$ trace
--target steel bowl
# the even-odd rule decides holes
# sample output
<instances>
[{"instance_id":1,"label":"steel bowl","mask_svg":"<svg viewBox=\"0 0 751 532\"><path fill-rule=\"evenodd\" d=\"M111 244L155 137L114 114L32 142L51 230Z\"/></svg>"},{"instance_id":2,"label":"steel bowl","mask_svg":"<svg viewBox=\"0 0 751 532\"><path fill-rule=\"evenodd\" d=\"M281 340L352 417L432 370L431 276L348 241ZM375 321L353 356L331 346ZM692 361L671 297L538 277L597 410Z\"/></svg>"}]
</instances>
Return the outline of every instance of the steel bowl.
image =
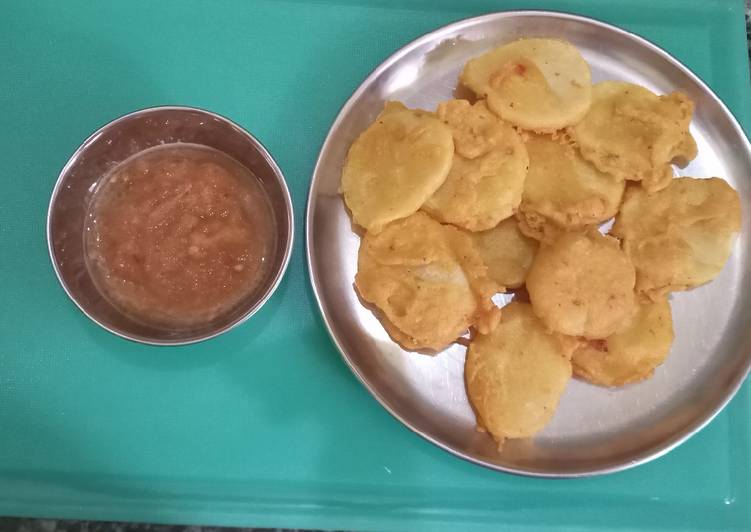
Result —
<instances>
[{"instance_id":1,"label":"steel bowl","mask_svg":"<svg viewBox=\"0 0 751 532\"><path fill-rule=\"evenodd\" d=\"M52 265L65 292L84 314L103 328L124 338L153 345L180 345L206 340L227 331L248 319L268 300L282 279L291 255L293 236L293 212L290 195L282 172L269 153L253 135L226 118L201 109L171 106L150 108L134 112L114 120L93 133L72 155L61 171L52 193L47 217L47 238ZM86 265L84 249L84 221L94 194L103 177L115 166L136 153L151 147L171 143L192 143L214 148L235 159L258 177L271 204L278 241L265 277L256 290L232 309L207 324L188 329L173 329L145 324L130 318L115 307L98 290Z\"/></svg>"}]
</instances>

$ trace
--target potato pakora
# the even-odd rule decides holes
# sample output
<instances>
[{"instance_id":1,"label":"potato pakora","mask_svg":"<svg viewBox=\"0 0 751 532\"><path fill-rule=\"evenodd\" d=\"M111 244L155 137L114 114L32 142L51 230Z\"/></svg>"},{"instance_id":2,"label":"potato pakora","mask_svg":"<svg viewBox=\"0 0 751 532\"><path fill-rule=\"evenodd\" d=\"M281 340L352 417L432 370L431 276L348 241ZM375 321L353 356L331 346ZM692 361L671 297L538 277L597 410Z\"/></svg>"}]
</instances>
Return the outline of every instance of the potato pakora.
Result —
<instances>
[{"instance_id":1,"label":"potato pakora","mask_svg":"<svg viewBox=\"0 0 751 532\"><path fill-rule=\"evenodd\" d=\"M362 299L374 305L385 317L383 324L392 337L405 348L415 350L441 350L458 338L472 325L482 332L490 332L498 322L500 311L490 299L495 293L495 285L487 276L487 270L469 235L456 228L440 224L421 211L407 218L393 222L378 234L367 233L361 241L355 285Z\"/></svg>"},{"instance_id":2,"label":"potato pakora","mask_svg":"<svg viewBox=\"0 0 751 532\"><path fill-rule=\"evenodd\" d=\"M617 331L624 321L628 319L634 309L635 270L628 257L621 249L617 240L608 236L604 236L594 229L584 233L564 233L553 244L543 244L538 251L527 278L527 288L534 311L550 329L568 335L589 338L605 338Z\"/></svg>"},{"instance_id":3,"label":"potato pakora","mask_svg":"<svg viewBox=\"0 0 751 532\"><path fill-rule=\"evenodd\" d=\"M527 235L542 241L552 241L560 231L580 230L597 225L613 217L617 212L624 192L625 184L602 172L581 157L578 151L562 138L534 134L529 136L526 145L529 156L529 170L525 182L521 205L517 214L522 231Z\"/></svg>"},{"instance_id":4,"label":"potato pakora","mask_svg":"<svg viewBox=\"0 0 751 532\"><path fill-rule=\"evenodd\" d=\"M553 416L560 398L572 374L571 364L569 358L575 343L559 334L549 331L534 313L529 304L513 302L504 308L500 323L490 334L477 334L469 345L465 366L465 378L469 400L477 416L478 426L490 433L500 446L508 438L523 438L532 436L542 429Z\"/></svg>"},{"instance_id":5,"label":"potato pakora","mask_svg":"<svg viewBox=\"0 0 751 532\"><path fill-rule=\"evenodd\" d=\"M378 232L389 222L412 215L443 184L451 167L454 149L451 129L430 113L398 108L398 104L391 104L355 141L350 148L342 171L341 192L356 224L372 232Z\"/></svg>"},{"instance_id":6,"label":"potato pakora","mask_svg":"<svg viewBox=\"0 0 751 532\"><path fill-rule=\"evenodd\" d=\"M636 268L636 290L653 298L659 298L671 291L686 290L709 282L718 275L729 258L741 221L741 212L739 194L723 180L718 178L699 179L687 177L673 179L670 186L658 192L650 194L638 187L628 188L611 232L623 241L623 246Z\"/></svg>"},{"instance_id":7,"label":"potato pakora","mask_svg":"<svg viewBox=\"0 0 751 532\"><path fill-rule=\"evenodd\" d=\"M606 81L594 85L592 92L592 104L586 116L576 125L568 129L579 148L583 157L593 163L596 167L620 180L639 181L647 191L654 192L666 187L673 177L672 162L684 166L697 155L697 146L689 131L689 127L694 107L693 103L684 93L676 92L659 96L643 87L629 83L613 81Z\"/></svg>"},{"instance_id":8,"label":"potato pakora","mask_svg":"<svg viewBox=\"0 0 751 532\"><path fill-rule=\"evenodd\" d=\"M586 113L591 103L591 76L589 66L575 47L566 41L556 39L526 38L505 44L469 61L465 66L460 78L461 82L480 98L485 98L490 109L500 117L524 129L541 132L550 132L577 123Z\"/></svg>"}]
</instances>

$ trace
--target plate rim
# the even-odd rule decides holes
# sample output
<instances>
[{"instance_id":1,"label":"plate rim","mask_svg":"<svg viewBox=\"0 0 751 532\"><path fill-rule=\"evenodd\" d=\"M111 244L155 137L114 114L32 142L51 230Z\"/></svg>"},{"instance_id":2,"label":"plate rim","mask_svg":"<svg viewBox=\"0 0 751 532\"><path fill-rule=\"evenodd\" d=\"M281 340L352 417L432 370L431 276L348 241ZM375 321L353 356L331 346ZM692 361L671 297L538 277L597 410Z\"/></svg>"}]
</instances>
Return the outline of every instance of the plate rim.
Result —
<instances>
[{"instance_id":1,"label":"plate rim","mask_svg":"<svg viewBox=\"0 0 751 532\"><path fill-rule=\"evenodd\" d=\"M684 430L675 433L660 443L638 454L607 467L584 469L572 472L541 471L490 463L457 450L415 427L401 416L381 395L360 372L348 355L334 329L319 290L319 272L315 265L314 254L311 243L313 232L311 221L313 217L314 190L317 183L323 156L332 140L332 133L340 124L355 102L374 80L388 68L416 48L444 33L492 20L524 16L556 18L590 24L630 39L660 56L682 72L702 89L720 108L728 117L733 128L743 141L745 150L751 154L751 141L735 115L722 100L701 77L670 53L652 41L634 32L597 18L565 11L536 9L519 10L502 10L459 19L429 31L404 44L384 59L365 77L340 108L329 128L319 150L309 183L304 219L305 261L308 272L308 279L315 298L319 313L331 339L344 362L360 383L392 417L412 432L451 455L484 468L524 477L541 478L580 478L601 476L631 469L661 457L678 447L707 426L735 397L751 371L751 356L747 356L742 371L735 375L730 390L715 407L690 422Z\"/></svg>"}]
</instances>

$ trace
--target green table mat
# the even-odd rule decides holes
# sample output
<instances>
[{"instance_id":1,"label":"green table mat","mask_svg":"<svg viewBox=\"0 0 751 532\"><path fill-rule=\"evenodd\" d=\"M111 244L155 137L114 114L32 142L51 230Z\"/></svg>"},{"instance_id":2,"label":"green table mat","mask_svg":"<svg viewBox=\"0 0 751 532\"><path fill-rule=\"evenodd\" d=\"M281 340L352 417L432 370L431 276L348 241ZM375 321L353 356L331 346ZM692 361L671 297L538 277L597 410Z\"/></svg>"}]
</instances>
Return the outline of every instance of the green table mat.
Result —
<instances>
[{"instance_id":1,"label":"green table mat","mask_svg":"<svg viewBox=\"0 0 751 532\"><path fill-rule=\"evenodd\" d=\"M351 375L328 337L317 310L304 267L303 214L309 180L320 145L340 106L368 73L394 50L425 32L463 17L514 8L546 8L591 15L637 32L667 49L705 79L748 127L749 79L742 1L640 0L506 2L502 1L254 2L247 1L9 2L0 3L0 130L2 195L0 201L0 276L3 280L0 322L0 514L8 515L238 525L375 529L448 530L513 528L740 529L751 527L751 470L748 385L713 423L683 446L651 464L602 478L554 481L516 477L486 470L453 457L419 438L389 416ZM297 220L295 251L287 275L274 297L252 320L219 338L186 348L155 348L127 342L99 329L75 309L58 285L48 259L44 228L48 198L59 170L82 139L108 120L136 109L163 104L193 105L221 113L249 129L267 146L284 171L292 193Z\"/></svg>"}]
</instances>

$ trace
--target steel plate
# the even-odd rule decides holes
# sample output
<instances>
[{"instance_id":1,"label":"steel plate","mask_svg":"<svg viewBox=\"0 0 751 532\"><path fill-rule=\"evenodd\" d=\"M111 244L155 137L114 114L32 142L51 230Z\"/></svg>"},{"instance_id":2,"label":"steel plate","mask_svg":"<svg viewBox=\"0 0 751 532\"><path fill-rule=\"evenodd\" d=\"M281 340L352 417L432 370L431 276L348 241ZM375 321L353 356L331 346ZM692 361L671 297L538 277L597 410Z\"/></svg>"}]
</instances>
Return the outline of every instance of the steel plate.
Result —
<instances>
[{"instance_id":1,"label":"steel plate","mask_svg":"<svg viewBox=\"0 0 751 532\"><path fill-rule=\"evenodd\" d=\"M359 241L338 192L342 164L351 141L374 120L386 100L397 99L412 107L431 109L452 95L460 69L468 59L500 44L524 36L561 37L576 45L590 64L594 82L612 78L637 83L657 92L684 91L697 103L692 129L700 154L680 175L725 177L739 192L745 212L751 212L751 147L740 126L722 102L697 76L659 47L627 31L584 17L554 12L518 11L498 13L464 20L439 29L413 41L387 59L360 86L342 108L323 145L311 182L306 219L307 252L312 286L330 334L350 368L377 400L401 422L428 440L464 459L505 472L551 477L583 476L613 472L646 462L669 451L707 424L736 393L751 365L751 301L749 297L748 255L751 233L747 216L733 255L720 276L711 284L672 296L676 338L670 357L649 381L611 391L572 380L550 425L533 439L509 441L500 454L488 436L475 432L475 419L466 398L463 374L465 347L456 345L433 357L404 351L390 339L374 315L360 304L353 287Z\"/></svg>"}]
</instances>

